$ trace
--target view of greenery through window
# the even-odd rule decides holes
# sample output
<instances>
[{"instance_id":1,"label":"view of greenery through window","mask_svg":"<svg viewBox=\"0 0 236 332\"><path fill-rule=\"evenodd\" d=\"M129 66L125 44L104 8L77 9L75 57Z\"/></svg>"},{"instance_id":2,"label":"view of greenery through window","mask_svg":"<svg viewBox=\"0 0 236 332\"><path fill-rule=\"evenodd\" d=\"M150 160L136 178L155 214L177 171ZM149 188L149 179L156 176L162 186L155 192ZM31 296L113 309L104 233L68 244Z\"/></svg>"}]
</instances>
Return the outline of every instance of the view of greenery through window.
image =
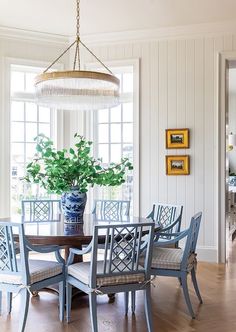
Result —
<instances>
[{"instance_id":1,"label":"view of greenery through window","mask_svg":"<svg viewBox=\"0 0 236 332\"><path fill-rule=\"evenodd\" d=\"M120 97L121 103L119 106L109 109L104 109L94 113L94 143L95 155L100 158L102 158L104 165L113 162L119 162L124 157L128 157L131 162L133 162L133 67L120 68L119 72L113 71L120 80ZM131 200L131 212L132 214L133 198L133 171L129 171L127 175L126 181L121 187L99 187L94 190L94 194L95 198L104 199Z\"/></svg>"},{"instance_id":2,"label":"view of greenery through window","mask_svg":"<svg viewBox=\"0 0 236 332\"><path fill-rule=\"evenodd\" d=\"M43 133L49 137L52 137L52 112L49 108L37 106L34 102L34 78L37 73L41 72L42 68L38 68L26 66L12 65L11 68L11 210L12 214L17 214L21 213L21 199L42 198L48 197L47 193L37 185L25 183L20 179L25 175L26 165L33 159L35 152L35 143L34 139L39 133ZM118 162L124 157L128 157L131 162L133 162L133 67L124 67L114 72L120 80L121 105L110 109L105 109L94 112L94 155L99 158L102 158L104 165L113 162ZM129 171L127 175L126 181L121 187L98 187L94 189L94 198L127 200L131 200L131 212L133 203L133 171Z\"/></svg>"},{"instance_id":3,"label":"view of greenery through window","mask_svg":"<svg viewBox=\"0 0 236 332\"><path fill-rule=\"evenodd\" d=\"M44 107L39 107L33 102L34 98L34 90L33 81L36 74L41 71L41 68L35 68L23 66L11 66L11 210L12 214L17 214L21 212L20 200L25 199L44 197L48 197L47 193L36 185L24 183L21 180L25 173L26 164L30 162L35 154L35 143L34 139L39 133L43 133L49 137L51 137L52 132L51 127L52 121L51 109Z\"/></svg>"}]
</instances>

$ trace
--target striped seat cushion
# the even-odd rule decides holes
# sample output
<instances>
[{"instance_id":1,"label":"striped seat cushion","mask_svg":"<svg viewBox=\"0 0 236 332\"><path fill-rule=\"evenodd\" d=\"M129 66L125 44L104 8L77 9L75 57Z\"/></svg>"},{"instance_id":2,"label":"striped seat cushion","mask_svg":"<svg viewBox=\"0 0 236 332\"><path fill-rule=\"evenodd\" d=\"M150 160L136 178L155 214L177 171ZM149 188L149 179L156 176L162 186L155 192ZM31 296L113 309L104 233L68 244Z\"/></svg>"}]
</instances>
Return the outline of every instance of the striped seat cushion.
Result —
<instances>
[{"instance_id":1,"label":"striped seat cushion","mask_svg":"<svg viewBox=\"0 0 236 332\"><path fill-rule=\"evenodd\" d=\"M151 268L166 269L176 270L180 270L180 267L183 255L183 250L181 249L168 248L154 247L153 250L153 255L152 259ZM190 270L196 262L196 256L195 254L191 254L188 259L188 262L187 269Z\"/></svg>"},{"instance_id":2,"label":"striped seat cushion","mask_svg":"<svg viewBox=\"0 0 236 332\"><path fill-rule=\"evenodd\" d=\"M97 280L97 285L98 287L103 286L116 285L120 284L135 283L140 283L144 281L145 279L145 274L141 272L142 273L130 274L123 274L121 271L119 275L119 271L115 271L113 276L98 277ZM68 273L69 275L74 277L79 280L83 283L87 285L89 285L90 277L90 262L82 262L80 263L76 263L69 266L68 267ZM102 275L103 271L103 266L104 262L102 261L98 261L97 264L97 273ZM128 272L128 270L127 270L123 272Z\"/></svg>"},{"instance_id":3,"label":"striped seat cushion","mask_svg":"<svg viewBox=\"0 0 236 332\"><path fill-rule=\"evenodd\" d=\"M33 284L42 280L61 274L63 269L63 264L56 262L52 261L36 260L29 260L30 282L30 284ZM21 275L14 275L6 273L2 274L0 272L0 281L1 283L14 284L22 284L22 279Z\"/></svg>"}]
</instances>

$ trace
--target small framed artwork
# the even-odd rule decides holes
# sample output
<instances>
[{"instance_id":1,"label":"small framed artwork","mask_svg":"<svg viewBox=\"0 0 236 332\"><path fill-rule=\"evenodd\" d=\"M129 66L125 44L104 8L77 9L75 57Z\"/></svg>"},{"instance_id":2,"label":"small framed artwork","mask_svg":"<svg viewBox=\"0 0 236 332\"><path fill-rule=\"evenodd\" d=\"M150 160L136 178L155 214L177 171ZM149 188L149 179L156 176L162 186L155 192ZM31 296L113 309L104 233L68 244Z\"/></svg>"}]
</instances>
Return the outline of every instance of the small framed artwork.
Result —
<instances>
[{"instance_id":1,"label":"small framed artwork","mask_svg":"<svg viewBox=\"0 0 236 332\"><path fill-rule=\"evenodd\" d=\"M189 155L170 155L166 156L166 174L169 175L186 175L190 174L190 160Z\"/></svg>"},{"instance_id":2,"label":"small framed artwork","mask_svg":"<svg viewBox=\"0 0 236 332\"><path fill-rule=\"evenodd\" d=\"M190 148L189 147L189 129L187 128L183 128L185 129L166 129L166 148L169 149Z\"/></svg>"}]
</instances>

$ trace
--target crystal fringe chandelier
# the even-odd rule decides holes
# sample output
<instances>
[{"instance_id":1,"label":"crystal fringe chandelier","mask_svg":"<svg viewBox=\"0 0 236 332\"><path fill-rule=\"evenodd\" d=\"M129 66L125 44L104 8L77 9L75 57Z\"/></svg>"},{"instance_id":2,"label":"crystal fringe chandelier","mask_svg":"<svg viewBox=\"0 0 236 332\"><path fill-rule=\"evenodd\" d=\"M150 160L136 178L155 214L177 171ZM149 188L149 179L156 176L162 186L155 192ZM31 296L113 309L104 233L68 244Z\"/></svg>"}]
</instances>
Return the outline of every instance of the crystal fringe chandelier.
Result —
<instances>
[{"instance_id":1,"label":"crystal fringe chandelier","mask_svg":"<svg viewBox=\"0 0 236 332\"><path fill-rule=\"evenodd\" d=\"M119 104L119 80L109 69L80 39L80 11L79 7L80 1L77 0L77 27L76 40L59 56L49 65L43 73L36 76L35 80L36 100L38 104L53 108L69 110L96 110L115 106ZM80 44L105 68L108 73L83 70L80 70ZM75 50L73 70L63 71L49 71L52 66L66 53L71 49L75 44Z\"/></svg>"}]
</instances>

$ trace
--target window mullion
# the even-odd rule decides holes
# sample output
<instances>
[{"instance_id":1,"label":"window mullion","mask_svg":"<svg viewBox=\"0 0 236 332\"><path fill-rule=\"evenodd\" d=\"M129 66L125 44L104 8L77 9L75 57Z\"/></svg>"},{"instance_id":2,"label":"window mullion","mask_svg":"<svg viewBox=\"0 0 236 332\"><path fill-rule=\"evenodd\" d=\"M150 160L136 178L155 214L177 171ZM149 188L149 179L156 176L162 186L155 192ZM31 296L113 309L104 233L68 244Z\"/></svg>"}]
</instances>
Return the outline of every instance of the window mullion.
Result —
<instances>
[{"instance_id":1,"label":"window mullion","mask_svg":"<svg viewBox=\"0 0 236 332\"><path fill-rule=\"evenodd\" d=\"M44 191L39 188L39 186L32 185L31 187L20 182L19 177L22 176L21 173L25 174L27 164L29 160L28 158L34 153L33 148L34 141L33 141L31 136L35 136L39 134L39 131L43 131L44 126L47 132L48 130L51 138L52 132L52 120L51 109L50 112L50 116L46 115L45 119L40 117L40 107L35 105L34 94L31 91L33 90L33 86L29 84L29 80L28 73L33 74L40 71L39 68L29 69L24 66L19 70L20 66L11 65L11 84L16 71L23 72L21 83L16 82L12 89L10 99L11 103L11 125L14 124L16 132L15 138L13 141L13 134L11 129L11 170L10 174L11 178L11 200L12 212L13 214L18 213L20 206L20 199L24 196L35 198L37 196L44 194ZM43 126L40 128L40 118L42 121ZM22 123L22 128L16 124ZM31 114L31 107L33 107L33 114ZM13 151L12 146L15 142L14 149ZM14 109L13 108L13 102L15 102ZM31 102L33 105L26 104ZM13 113L14 110L14 117L12 117ZM20 108L22 102L22 109ZM19 109L20 113L17 112ZM18 152L18 147L20 147Z\"/></svg>"}]
</instances>

